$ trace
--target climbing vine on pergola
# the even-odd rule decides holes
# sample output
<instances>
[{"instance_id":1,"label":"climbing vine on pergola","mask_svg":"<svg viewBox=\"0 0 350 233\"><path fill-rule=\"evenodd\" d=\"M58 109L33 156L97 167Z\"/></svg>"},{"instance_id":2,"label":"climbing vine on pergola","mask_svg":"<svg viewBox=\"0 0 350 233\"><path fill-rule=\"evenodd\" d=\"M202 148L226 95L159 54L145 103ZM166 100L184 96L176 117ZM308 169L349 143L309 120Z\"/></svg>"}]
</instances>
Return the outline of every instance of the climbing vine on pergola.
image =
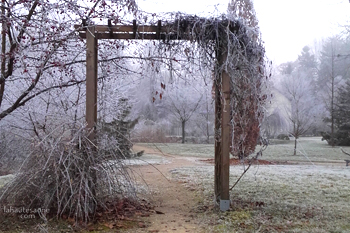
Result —
<instances>
[{"instance_id":1,"label":"climbing vine on pergola","mask_svg":"<svg viewBox=\"0 0 350 233\"><path fill-rule=\"evenodd\" d=\"M262 85L266 79L264 63L264 48L257 32L246 26L240 20L230 20L223 16L219 18L204 18L186 15L177 14L171 20L150 22L146 25L139 25L136 20L129 24L120 24L112 25L112 20L108 20L108 25L95 25L91 22L83 21L81 25L74 25L80 37L87 40L86 67L87 71L86 86L86 116L87 126L91 131L90 140L94 141L95 135L94 131L97 121L97 80L98 70L97 66L98 40L103 39L150 40L160 41L157 45L160 54L170 50L176 52L180 51L182 57L189 62L198 59L200 63L213 71L213 86L215 91L215 196L222 210L227 210L229 206L229 159L230 153L241 158L246 157L254 151L259 135L259 127L263 116L262 105L266 97L262 92ZM163 58L177 61L173 57L169 58Z\"/></svg>"}]
</instances>

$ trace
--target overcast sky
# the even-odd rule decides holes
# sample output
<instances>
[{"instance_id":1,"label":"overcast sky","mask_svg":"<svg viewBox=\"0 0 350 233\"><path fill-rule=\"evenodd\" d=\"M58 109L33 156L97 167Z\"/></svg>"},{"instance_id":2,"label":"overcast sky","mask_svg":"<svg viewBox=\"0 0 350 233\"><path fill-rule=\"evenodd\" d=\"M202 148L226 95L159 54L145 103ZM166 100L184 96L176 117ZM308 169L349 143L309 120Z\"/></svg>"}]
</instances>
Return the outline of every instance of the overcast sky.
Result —
<instances>
[{"instance_id":1,"label":"overcast sky","mask_svg":"<svg viewBox=\"0 0 350 233\"><path fill-rule=\"evenodd\" d=\"M298 56L305 45L313 45L315 41L337 34L342 30L341 26L350 22L350 4L348 0L254 0L254 4L266 50L268 57L277 64L297 59ZM208 15L212 15L216 16L222 13L226 13L227 5L230 0L217 0L219 1L208 0L137 0L140 8L145 11L153 13L166 12L175 12L179 11L191 14L195 14L203 16Z\"/></svg>"}]
</instances>

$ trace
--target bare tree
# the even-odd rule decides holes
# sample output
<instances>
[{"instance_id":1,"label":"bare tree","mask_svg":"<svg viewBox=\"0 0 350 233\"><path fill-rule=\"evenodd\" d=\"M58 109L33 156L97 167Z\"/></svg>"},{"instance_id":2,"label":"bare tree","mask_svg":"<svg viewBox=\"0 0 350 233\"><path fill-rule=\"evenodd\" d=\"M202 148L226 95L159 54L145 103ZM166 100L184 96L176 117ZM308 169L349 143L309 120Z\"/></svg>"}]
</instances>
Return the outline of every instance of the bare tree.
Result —
<instances>
[{"instance_id":1,"label":"bare tree","mask_svg":"<svg viewBox=\"0 0 350 233\"><path fill-rule=\"evenodd\" d=\"M213 99L211 91L208 90L208 86L206 89L204 86L203 97L204 95L203 101L200 105L198 112L198 116L196 119L196 125L206 137L206 143L210 144L210 138L213 134L213 130L214 114Z\"/></svg>"},{"instance_id":2,"label":"bare tree","mask_svg":"<svg viewBox=\"0 0 350 233\"><path fill-rule=\"evenodd\" d=\"M107 153L113 155L105 149L103 143L111 145L113 152L119 146L116 141L100 139L99 151L87 138L89 132L86 131L79 100L86 93L81 83L85 82L85 45L78 37L73 25L81 24L83 18L87 26L97 19L115 18L117 22L118 14L122 14L136 8L134 0L108 1L99 0L92 2L69 0L45 1L40 0L26 1L7 1L3 0L1 6L1 66L0 87L0 121L11 119L18 112L18 117L15 122L21 134L31 145L20 149L26 151L26 158L15 180L1 191L0 197L1 202L17 204L21 203L27 207L37 205L43 207L55 209L58 217L64 213L80 220L88 221L98 205L103 204L105 200L98 198L97 186L103 182L100 178L97 184L97 177L101 172L112 171L114 177L118 174L108 168L105 161L109 159ZM111 62L120 58L106 57L102 53L100 61ZM112 187L107 173L103 174L108 184L107 189ZM107 50L106 43L101 45L101 49ZM117 42L110 46L115 46Z\"/></svg>"},{"instance_id":3,"label":"bare tree","mask_svg":"<svg viewBox=\"0 0 350 233\"><path fill-rule=\"evenodd\" d=\"M181 123L182 135L182 143L185 143L186 132L185 127L186 129L186 124L191 118L195 112L199 109L203 96L203 95L199 93L192 87L187 84L186 86L180 87L174 89L169 93L166 105L166 109L168 109L171 114Z\"/></svg>"},{"instance_id":4,"label":"bare tree","mask_svg":"<svg viewBox=\"0 0 350 233\"><path fill-rule=\"evenodd\" d=\"M289 76L287 76L283 83L283 88L287 97L291 104L291 111L288 111L287 114L291 125L290 130L290 134L295 138L294 149L294 155L296 155L297 147L297 139L304 134L309 130L312 124L314 116L312 111L314 102L313 99L310 86L310 81L304 76L302 72L295 71Z\"/></svg>"},{"instance_id":5,"label":"bare tree","mask_svg":"<svg viewBox=\"0 0 350 233\"><path fill-rule=\"evenodd\" d=\"M1 47L1 66L0 89L0 121L4 118L33 99L53 89L59 89L76 85L85 81L84 75L81 71L82 67L77 66L76 64L85 62L85 50L84 45L77 36L73 24L80 24L82 19L86 19L86 23L91 23L94 18L118 18L116 11L112 8L117 8L124 12L135 8L135 2L131 0L113 1L108 2L97 0L94 4L90 3L79 2L72 0L44 1L37 0L31 1L7 1L3 0L1 7L1 22L2 26Z\"/></svg>"}]
</instances>

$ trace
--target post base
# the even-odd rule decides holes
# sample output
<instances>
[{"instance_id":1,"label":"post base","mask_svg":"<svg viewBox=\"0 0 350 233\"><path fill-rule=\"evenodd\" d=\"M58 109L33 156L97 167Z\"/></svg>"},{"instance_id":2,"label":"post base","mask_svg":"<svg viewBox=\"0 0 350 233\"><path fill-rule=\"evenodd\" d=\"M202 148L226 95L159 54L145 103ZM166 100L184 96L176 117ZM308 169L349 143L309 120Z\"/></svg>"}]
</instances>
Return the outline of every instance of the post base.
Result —
<instances>
[{"instance_id":1,"label":"post base","mask_svg":"<svg viewBox=\"0 0 350 233\"><path fill-rule=\"evenodd\" d=\"M220 211L225 211L229 210L230 206L230 200L220 200Z\"/></svg>"}]
</instances>

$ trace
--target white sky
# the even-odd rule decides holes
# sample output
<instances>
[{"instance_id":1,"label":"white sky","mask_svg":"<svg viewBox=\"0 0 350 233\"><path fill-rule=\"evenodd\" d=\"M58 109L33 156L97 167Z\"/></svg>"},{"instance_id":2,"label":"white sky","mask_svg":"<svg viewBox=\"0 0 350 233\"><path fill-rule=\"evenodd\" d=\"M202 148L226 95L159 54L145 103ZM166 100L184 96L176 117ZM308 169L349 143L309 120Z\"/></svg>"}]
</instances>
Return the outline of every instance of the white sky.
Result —
<instances>
[{"instance_id":1,"label":"white sky","mask_svg":"<svg viewBox=\"0 0 350 233\"><path fill-rule=\"evenodd\" d=\"M289 61L294 61L301 52L302 48L306 45L312 46L316 40L320 40L336 34L342 30L340 26L350 22L350 2L347 0L254 0L255 9L262 34L262 38L265 42L265 46L268 58L277 64ZM189 14L206 15L212 15L216 16L222 13L226 13L227 5L230 0L220 0L216 1L210 0L136 0L142 10L152 13L181 11Z\"/></svg>"}]
</instances>

